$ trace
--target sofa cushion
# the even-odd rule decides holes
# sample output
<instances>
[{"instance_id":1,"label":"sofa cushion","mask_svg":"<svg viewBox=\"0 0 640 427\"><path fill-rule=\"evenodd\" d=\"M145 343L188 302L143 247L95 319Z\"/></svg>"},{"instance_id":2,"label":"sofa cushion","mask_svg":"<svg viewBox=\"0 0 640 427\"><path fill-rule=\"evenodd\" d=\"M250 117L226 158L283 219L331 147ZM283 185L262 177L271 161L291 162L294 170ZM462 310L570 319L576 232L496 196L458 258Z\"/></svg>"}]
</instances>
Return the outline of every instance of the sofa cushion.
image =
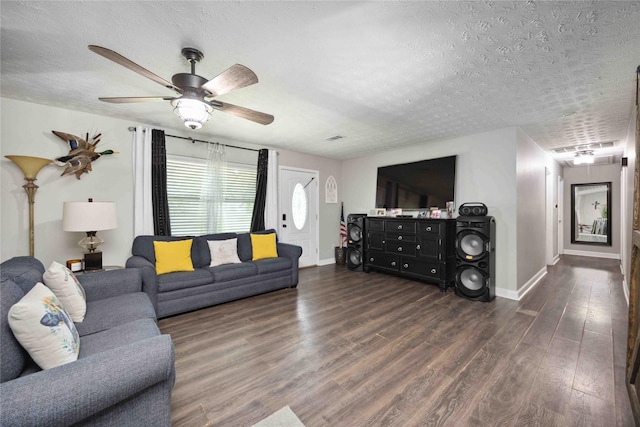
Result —
<instances>
[{"instance_id":1,"label":"sofa cushion","mask_svg":"<svg viewBox=\"0 0 640 427\"><path fill-rule=\"evenodd\" d=\"M54 261L43 275L43 279L46 286L52 290L74 322L82 322L86 312L86 299L84 289L74 274L66 267L59 263Z\"/></svg>"},{"instance_id":2,"label":"sofa cushion","mask_svg":"<svg viewBox=\"0 0 640 427\"><path fill-rule=\"evenodd\" d=\"M211 262L208 267L212 267L227 264L241 263L237 253L237 237L232 239L222 240L212 240L208 241L209 250L211 258Z\"/></svg>"},{"instance_id":3,"label":"sofa cushion","mask_svg":"<svg viewBox=\"0 0 640 427\"><path fill-rule=\"evenodd\" d=\"M238 235L235 233L217 233L215 234L211 234L199 236L194 239L194 243L197 247L197 251L199 255L199 259L194 261L194 267L197 268L206 267L210 266L211 260L209 247L208 242L212 241L229 240L227 239L237 238Z\"/></svg>"},{"instance_id":4,"label":"sofa cushion","mask_svg":"<svg viewBox=\"0 0 640 427\"><path fill-rule=\"evenodd\" d=\"M255 261L253 262L256 266L259 274L263 274L286 270L292 268L292 263L290 258L278 257L280 258L272 258Z\"/></svg>"},{"instance_id":5,"label":"sofa cushion","mask_svg":"<svg viewBox=\"0 0 640 427\"><path fill-rule=\"evenodd\" d=\"M170 273L158 276L158 291L161 293L180 289L193 287L211 283L213 279L211 275L207 269L197 269L191 272L178 272Z\"/></svg>"},{"instance_id":6,"label":"sofa cushion","mask_svg":"<svg viewBox=\"0 0 640 427\"><path fill-rule=\"evenodd\" d=\"M155 322L156 314L152 304L146 293L140 292L135 292L87 302L87 313L83 322L75 324L81 337L102 331L133 321L141 319L151 319Z\"/></svg>"},{"instance_id":7,"label":"sofa cushion","mask_svg":"<svg viewBox=\"0 0 640 427\"><path fill-rule=\"evenodd\" d=\"M275 233L263 234L256 234L252 233L250 236L252 245L252 260L254 261L264 259L273 258L277 258L278 256L276 245L276 237Z\"/></svg>"},{"instance_id":8,"label":"sofa cushion","mask_svg":"<svg viewBox=\"0 0 640 427\"><path fill-rule=\"evenodd\" d=\"M238 264L228 264L209 268L209 271L213 277L213 282L215 283L250 277L257 276L258 270L255 264L251 262L245 262Z\"/></svg>"},{"instance_id":9,"label":"sofa cushion","mask_svg":"<svg viewBox=\"0 0 640 427\"><path fill-rule=\"evenodd\" d=\"M253 253L252 254L251 234L267 234L276 233L275 229L270 229L266 230L249 233L244 233L238 234L238 254L241 261L251 261ZM276 242L277 240L277 233L276 235Z\"/></svg>"},{"instance_id":10,"label":"sofa cushion","mask_svg":"<svg viewBox=\"0 0 640 427\"><path fill-rule=\"evenodd\" d=\"M0 382L8 381L17 378L25 367L28 357L24 349L16 339L8 323L8 317L10 308L22 298L24 294L20 287L8 279L2 281L0 291L1 295L0 302L0 314L1 318L0 339Z\"/></svg>"},{"instance_id":11,"label":"sofa cushion","mask_svg":"<svg viewBox=\"0 0 640 427\"><path fill-rule=\"evenodd\" d=\"M160 333L154 319L140 319L134 321L122 324L103 331L88 335L82 337L82 347L79 355L79 359L136 342L159 335Z\"/></svg>"},{"instance_id":12,"label":"sofa cushion","mask_svg":"<svg viewBox=\"0 0 640 427\"><path fill-rule=\"evenodd\" d=\"M193 245L193 239L171 242L164 242L158 241L154 242L154 248L156 261L155 266L156 270L156 274L160 275L162 274L180 271L193 271L194 269L191 257L191 249Z\"/></svg>"},{"instance_id":13,"label":"sofa cushion","mask_svg":"<svg viewBox=\"0 0 640 427\"><path fill-rule=\"evenodd\" d=\"M77 360L80 344L79 336L74 324L54 293L42 283L38 283L9 310L8 322L16 338L27 351L36 363L43 369L49 369Z\"/></svg>"},{"instance_id":14,"label":"sofa cushion","mask_svg":"<svg viewBox=\"0 0 640 427\"><path fill-rule=\"evenodd\" d=\"M1 280L9 279L19 286L25 295L35 284L42 281L42 277L45 269L42 263L35 258L28 256L21 256L12 258L2 263L2 267L0 270Z\"/></svg>"}]
</instances>

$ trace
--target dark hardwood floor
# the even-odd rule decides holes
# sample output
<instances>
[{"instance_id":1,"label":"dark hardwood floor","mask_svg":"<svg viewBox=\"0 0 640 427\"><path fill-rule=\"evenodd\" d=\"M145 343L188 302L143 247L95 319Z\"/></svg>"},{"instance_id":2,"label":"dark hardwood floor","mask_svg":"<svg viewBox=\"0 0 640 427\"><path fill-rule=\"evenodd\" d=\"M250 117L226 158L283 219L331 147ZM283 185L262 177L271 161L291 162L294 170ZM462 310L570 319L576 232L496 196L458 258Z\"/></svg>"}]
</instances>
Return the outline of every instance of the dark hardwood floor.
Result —
<instances>
[{"instance_id":1,"label":"dark hardwood floor","mask_svg":"<svg viewBox=\"0 0 640 427\"><path fill-rule=\"evenodd\" d=\"M174 426L249 426L288 404L306 426L525 426L634 426L624 383L627 307L623 294L619 262L614 260L564 256L520 303L498 297L491 303L473 302L455 296L452 290L441 294L438 287L378 273L353 272L334 265L301 269L299 288L279 291L160 320L161 332L171 334L175 344L177 377L172 397L172 417Z\"/></svg>"}]
</instances>

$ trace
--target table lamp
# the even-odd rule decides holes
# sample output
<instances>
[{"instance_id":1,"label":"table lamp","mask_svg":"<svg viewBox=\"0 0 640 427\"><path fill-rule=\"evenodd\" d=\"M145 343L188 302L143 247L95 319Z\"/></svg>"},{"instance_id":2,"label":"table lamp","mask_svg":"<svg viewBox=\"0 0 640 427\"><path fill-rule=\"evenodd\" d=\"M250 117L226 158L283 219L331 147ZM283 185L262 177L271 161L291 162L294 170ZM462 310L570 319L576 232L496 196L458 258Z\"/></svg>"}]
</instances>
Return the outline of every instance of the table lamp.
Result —
<instances>
[{"instance_id":1,"label":"table lamp","mask_svg":"<svg viewBox=\"0 0 640 427\"><path fill-rule=\"evenodd\" d=\"M21 169L27 182L23 187L28 195L29 211L29 252L30 256L34 256L34 212L35 194L39 186L34 183L39 172L43 167L52 162L53 160L36 157L16 155L6 155L5 157L9 159Z\"/></svg>"},{"instance_id":2,"label":"table lamp","mask_svg":"<svg viewBox=\"0 0 640 427\"><path fill-rule=\"evenodd\" d=\"M64 231L73 232L85 232L87 236L77 243L88 251L84 255L84 271L98 270L102 270L102 252L95 249L104 243L104 240L95 235L97 231L113 229L117 228L117 219L116 206L114 202L94 202L91 198L86 202L65 202L63 208L63 213L62 226Z\"/></svg>"}]
</instances>

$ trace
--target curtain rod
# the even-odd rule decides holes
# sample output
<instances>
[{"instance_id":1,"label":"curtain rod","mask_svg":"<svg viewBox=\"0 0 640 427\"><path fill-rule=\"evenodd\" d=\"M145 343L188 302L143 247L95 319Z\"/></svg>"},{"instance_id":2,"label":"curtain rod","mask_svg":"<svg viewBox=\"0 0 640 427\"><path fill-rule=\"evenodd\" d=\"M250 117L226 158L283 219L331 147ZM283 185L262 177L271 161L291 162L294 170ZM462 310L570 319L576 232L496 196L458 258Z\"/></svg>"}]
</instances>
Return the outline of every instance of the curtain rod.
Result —
<instances>
[{"instance_id":1,"label":"curtain rod","mask_svg":"<svg viewBox=\"0 0 640 427\"><path fill-rule=\"evenodd\" d=\"M216 144L216 142L214 142L203 140L195 139L191 137L185 137L167 134L165 132L165 137L169 137L191 141L192 143L199 142L211 144ZM220 144L228 147L258 152L261 150L237 146L226 144ZM134 127L129 127L128 129L129 131L133 132L137 129Z\"/></svg>"}]
</instances>

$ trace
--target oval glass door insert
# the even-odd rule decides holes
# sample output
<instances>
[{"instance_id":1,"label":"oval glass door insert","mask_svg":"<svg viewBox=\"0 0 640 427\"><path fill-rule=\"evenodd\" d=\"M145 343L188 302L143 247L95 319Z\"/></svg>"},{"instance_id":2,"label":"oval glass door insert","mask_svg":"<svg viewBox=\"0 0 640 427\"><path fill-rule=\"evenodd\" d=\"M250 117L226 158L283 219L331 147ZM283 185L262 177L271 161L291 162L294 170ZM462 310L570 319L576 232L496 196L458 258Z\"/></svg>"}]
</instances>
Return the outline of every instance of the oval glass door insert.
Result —
<instances>
[{"instance_id":1,"label":"oval glass door insert","mask_svg":"<svg viewBox=\"0 0 640 427\"><path fill-rule=\"evenodd\" d=\"M307 220L307 196L301 183L297 183L294 188L292 196L291 206L293 221L295 226L298 230L302 230Z\"/></svg>"}]
</instances>

